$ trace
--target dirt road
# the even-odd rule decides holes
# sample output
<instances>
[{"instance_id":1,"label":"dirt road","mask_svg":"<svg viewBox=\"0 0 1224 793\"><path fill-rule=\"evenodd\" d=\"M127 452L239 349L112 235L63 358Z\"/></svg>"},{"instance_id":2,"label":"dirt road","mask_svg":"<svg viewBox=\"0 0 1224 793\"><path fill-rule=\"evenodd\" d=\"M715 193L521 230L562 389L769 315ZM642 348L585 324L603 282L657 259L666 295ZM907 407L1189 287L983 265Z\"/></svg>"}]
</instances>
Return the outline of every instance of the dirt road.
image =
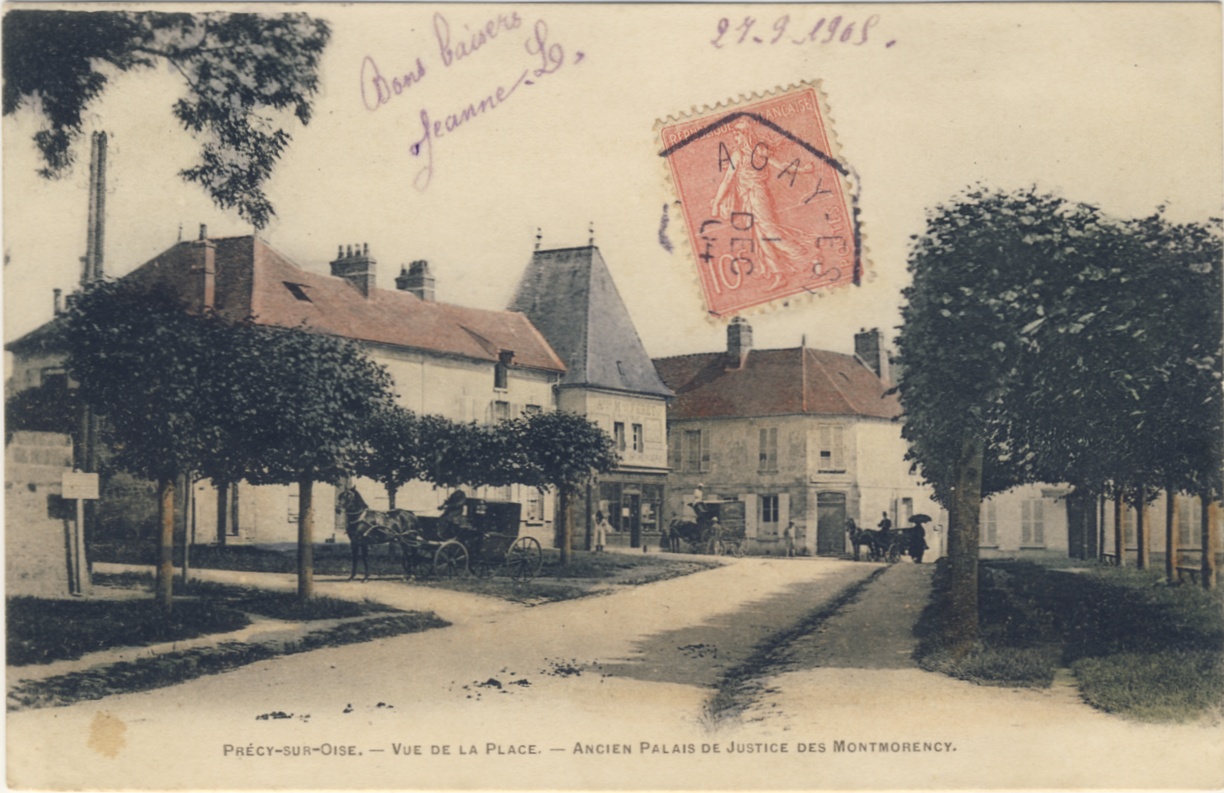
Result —
<instances>
[{"instance_id":1,"label":"dirt road","mask_svg":"<svg viewBox=\"0 0 1224 793\"><path fill-rule=\"evenodd\" d=\"M1160 727L1133 725L1091 710L1065 691L1022 692L976 687L917 670L907 661L908 629L926 597L926 568L897 564L870 582L859 599L798 629L794 628L880 569L877 565L822 560L743 559L714 570L599 597L527 608L385 582L364 585L322 582L322 594L354 592L413 609L428 605L454 624L451 628L287 657L161 690L8 717L9 777L11 786L162 788L357 788L824 788L1050 786L1141 787L1171 781L1148 760L1157 754L1193 786L1218 786L1224 767L1220 726ZM719 720L709 714L715 685L747 664L766 675L742 695L742 717Z\"/></svg>"}]
</instances>

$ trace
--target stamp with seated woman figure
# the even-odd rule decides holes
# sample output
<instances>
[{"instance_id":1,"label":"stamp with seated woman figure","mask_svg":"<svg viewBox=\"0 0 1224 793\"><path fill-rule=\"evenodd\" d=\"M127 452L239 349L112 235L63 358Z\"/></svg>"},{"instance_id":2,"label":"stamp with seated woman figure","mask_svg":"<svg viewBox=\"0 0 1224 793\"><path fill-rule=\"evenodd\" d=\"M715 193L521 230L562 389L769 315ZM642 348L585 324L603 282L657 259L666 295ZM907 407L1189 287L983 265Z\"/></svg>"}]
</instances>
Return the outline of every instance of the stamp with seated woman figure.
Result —
<instances>
[{"instance_id":1,"label":"stamp with seated woman figure","mask_svg":"<svg viewBox=\"0 0 1224 793\"><path fill-rule=\"evenodd\" d=\"M709 313L719 318L804 293L814 293L861 281L863 265L855 205L855 181L850 168L840 160L826 125L828 116L818 86L805 83L660 123L661 151L680 205L692 254Z\"/></svg>"}]
</instances>

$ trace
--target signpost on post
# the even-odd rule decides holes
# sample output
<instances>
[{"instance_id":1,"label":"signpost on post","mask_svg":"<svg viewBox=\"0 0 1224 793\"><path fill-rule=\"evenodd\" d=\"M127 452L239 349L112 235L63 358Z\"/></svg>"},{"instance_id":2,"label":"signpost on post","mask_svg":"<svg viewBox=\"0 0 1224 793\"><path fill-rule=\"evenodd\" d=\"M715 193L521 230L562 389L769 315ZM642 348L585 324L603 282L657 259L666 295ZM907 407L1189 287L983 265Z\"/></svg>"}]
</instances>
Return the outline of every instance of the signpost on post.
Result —
<instances>
[{"instance_id":1,"label":"signpost on post","mask_svg":"<svg viewBox=\"0 0 1224 793\"><path fill-rule=\"evenodd\" d=\"M88 473L74 470L64 472L62 482L62 498L76 500L76 518L69 551L70 567L70 589L72 594L80 596L86 594L89 584L89 575L86 567L84 529L84 500L95 500L99 498L99 477L97 473Z\"/></svg>"}]
</instances>

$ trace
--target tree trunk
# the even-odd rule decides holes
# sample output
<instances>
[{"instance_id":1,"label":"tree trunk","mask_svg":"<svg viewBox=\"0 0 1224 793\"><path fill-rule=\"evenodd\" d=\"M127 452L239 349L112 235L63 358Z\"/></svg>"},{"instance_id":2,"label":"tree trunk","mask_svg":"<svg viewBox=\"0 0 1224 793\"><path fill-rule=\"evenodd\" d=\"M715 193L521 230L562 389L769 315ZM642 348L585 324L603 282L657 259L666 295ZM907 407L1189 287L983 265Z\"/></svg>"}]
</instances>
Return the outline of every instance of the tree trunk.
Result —
<instances>
[{"instance_id":1,"label":"tree trunk","mask_svg":"<svg viewBox=\"0 0 1224 793\"><path fill-rule=\"evenodd\" d=\"M1201 573L1202 584L1205 589L1212 590L1216 585L1216 563L1215 558L1216 548L1211 511L1212 501L1208 493L1204 491L1200 494L1201 508L1201 546L1202 550Z\"/></svg>"},{"instance_id":2,"label":"tree trunk","mask_svg":"<svg viewBox=\"0 0 1224 793\"><path fill-rule=\"evenodd\" d=\"M1098 547L1098 559L1103 561L1105 557L1105 550L1106 532L1105 528L1106 522L1106 507L1107 499L1103 491L1098 498L1099 504Z\"/></svg>"},{"instance_id":3,"label":"tree trunk","mask_svg":"<svg viewBox=\"0 0 1224 793\"><path fill-rule=\"evenodd\" d=\"M305 601L313 597L313 512L312 493L313 479L304 476L299 482L298 567L298 585L297 592L299 601Z\"/></svg>"},{"instance_id":4,"label":"tree trunk","mask_svg":"<svg viewBox=\"0 0 1224 793\"><path fill-rule=\"evenodd\" d=\"M1176 494L1173 486L1167 486L1165 490L1166 500L1165 519L1165 533L1166 547L1165 570L1168 584L1174 584L1177 580L1177 568L1179 561L1179 553L1176 530Z\"/></svg>"},{"instance_id":5,"label":"tree trunk","mask_svg":"<svg viewBox=\"0 0 1224 793\"><path fill-rule=\"evenodd\" d=\"M561 488L559 492L559 500L558 519L561 523L560 530L560 564L564 566L570 563L572 556L572 524L571 515L572 499L568 488Z\"/></svg>"},{"instance_id":6,"label":"tree trunk","mask_svg":"<svg viewBox=\"0 0 1224 793\"><path fill-rule=\"evenodd\" d=\"M1123 513L1123 495L1120 490L1116 492L1114 500L1114 531L1115 565L1119 567L1125 566L1125 552L1124 535L1122 519Z\"/></svg>"},{"instance_id":7,"label":"tree trunk","mask_svg":"<svg viewBox=\"0 0 1224 793\"><path fill-rule=\"evenodd\" d=\"M1144 570L1150 568L1150 544L1146 513L1145 485L1141 482L1137 488L1137 493L1135 506L1136 514L1137 569Z\"/></svg>"},{"instance_id":8,"label":"tree trunk","mask_svg":"<svg viewBox=\"0 0 1224 793\"><path fill-rule=\"evenodd\" d=\"M182 535L184 540L181 567L181 576L184 588L190 579L190 549L194 525L194 500L193 475L188 474L181 477L180 483L182 507Z\"/></svg>"},{"instance_id":9,"label":"tree trunk","mask_svg":"<svg viewBox=\"0 0 1224 793\"><path fill-rule=\"evenodd\" d=\"M173 544L175 523L174 504L174 477L163 477L158 480L158 513L160 529L158 537L158 562L155 591L155 602L164 615L169 616L172 610L173 584Z\"/></svg>"},{"instance_id":10,"label":"tree trunk","mask_svg":"<svg viewBox=\"0 0 1224 793\"><path fill-rule=\"evenodd\" d=\"M948 538L949 548L950 588L942 626L943 642L955 653L964 653L977 638L978 624L978 552L984 442L979 438L967 435L962 439L962 452L958 462L956 488L950 513Z\"/></svg>"},{"instance_id":11,"label":"tree trunk","mask_svg":"<svg viewBox=\"0 0 1224 793\"><path fill-rule=\"evenodd\" d=\"M394 511L396 508L396 497L398 489L396 486L391 485L387 485L386 489L388 497L388 507L390 511Z\"/></svg>"},{"instance_id":12,"label":"tree trunk","mask_svg":"<svg viewBox=\"0 0 1224 793\"><path fill-rule=\"evenodd\" d=\"M217 489L217 545L224 547L227 541L229 510L229 496L230 486L228 482L215 482L214 484Z\"/></svg>"}]
</instances>

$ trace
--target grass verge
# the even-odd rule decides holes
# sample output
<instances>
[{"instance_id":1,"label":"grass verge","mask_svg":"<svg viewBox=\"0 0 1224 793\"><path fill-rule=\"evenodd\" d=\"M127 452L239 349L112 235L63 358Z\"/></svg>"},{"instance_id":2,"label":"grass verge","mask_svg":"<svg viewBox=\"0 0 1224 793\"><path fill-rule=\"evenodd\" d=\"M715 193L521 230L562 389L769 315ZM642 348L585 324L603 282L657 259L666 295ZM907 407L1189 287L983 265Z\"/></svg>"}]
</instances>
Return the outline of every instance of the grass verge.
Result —
<instances>
[{"instance_id":1,"label":"grass verge","mask_svg":"<svg viewBox=\"0 0 1224 793\"><path fill-rule=\"evenodd\" d=\"M431 613L408 613L399 615L376 617L347 622L307 634L298 639L282 642L245 643L233 642L117 663L37 681L23 681L8 692L7 703L9 711L66 705L81 701L100 699L110 695L143 691L172 685L207 675L216 674L260 661L322 648L340 646L448 626L448 622Z\"/></svg>"},{"instance_id":2,"label":"grass verge","mask_svg":"<svg viewBox=\"0 0 1224 793\"><path fill-rule=\"evenodd\" d=\"M168 618L162 616L149 598L117 599L103 596L95 599L46 599L20 596L6 600L7 621L6 650L8 666L20 666L75 659L85 654L117 647L138 647L239 630L251 624L250 614L288 621L307 621L354 618L394 610L370 601L360 603L319 596L302 604L293 593L274 592L195 581L185 587L176 579L174 609ZM128 573L116 575L95 575L95 584L106 591L151 589L152 575Z\"/></svg>"},{"instance_id":3,"label":"grass verge","mask_svg":"<svg viewBox=\"0 0 1224 793\"><path fill-rule=\"evenodd\" d=\"M1010 686L1049 686L1058 667L1071 668L1083 699L1101 710L1147 721L1187 721L1224 705L1224 595L1194 588L1166 586L1154 572L1091 566L1075 570L1055 569L1023 560L982 561L979 578L979 640L971 647L957 652L941 643L939 626L940 604L949 584L947 566L941 563L935 577L932 599L916 628L920 641L916 659L925 668L977 683Z\"/></svg>"}]
</instances>

